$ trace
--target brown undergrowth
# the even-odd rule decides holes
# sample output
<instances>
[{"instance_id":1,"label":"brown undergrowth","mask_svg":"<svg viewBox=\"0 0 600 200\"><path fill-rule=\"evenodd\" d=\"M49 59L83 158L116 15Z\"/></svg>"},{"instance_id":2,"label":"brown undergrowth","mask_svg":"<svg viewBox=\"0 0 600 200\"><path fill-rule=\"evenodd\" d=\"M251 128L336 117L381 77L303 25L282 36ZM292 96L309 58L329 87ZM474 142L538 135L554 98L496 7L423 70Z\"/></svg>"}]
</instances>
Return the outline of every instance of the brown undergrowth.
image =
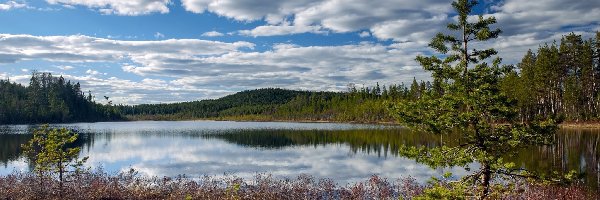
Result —
<instances>
[{"instance_id":1,"label":"brown undergrowth","mask_svg":"<svg viewBox=\"0 0 600 200\"><path fill-rule=\"evenodd\" d=\"M93 172L87 172L71 175L67 179L61 192L58 180L50 177L41 177L31 173L16 172L0 177L0 199L412 199L416 196L422 195L424 190L431 186L419 184L412 178L405 178L392 181L376 176L362 182L343 186L339 186L329 179L322 179L318 180L308 175L301 175L293 179L278 179L266 174L257 174L252 180L247 180L233 176L216 177L207 176L198 178L193 178L182 176L171 178L147 177L139 175L135 170L112 175L100 170ZM598 195L589 191L584 187L576 185L568 186L557 186L533 184L523 184L520 190L502 198L505 199L597 199Z\"/></svg>"}]
</instances>

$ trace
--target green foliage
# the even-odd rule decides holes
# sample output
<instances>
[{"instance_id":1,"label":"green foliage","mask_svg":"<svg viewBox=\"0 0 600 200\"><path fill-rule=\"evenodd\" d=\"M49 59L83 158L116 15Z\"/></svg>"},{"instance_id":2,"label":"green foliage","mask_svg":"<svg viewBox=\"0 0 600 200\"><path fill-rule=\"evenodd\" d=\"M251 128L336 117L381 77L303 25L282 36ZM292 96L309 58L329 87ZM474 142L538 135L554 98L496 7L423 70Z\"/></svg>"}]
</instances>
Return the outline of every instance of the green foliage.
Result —
<instances>
[{"instance_id":1,"label":"green foliage","mask_svg":"<svg viewBox=\"0 0 600 200\"><path fill-rule=\"evenodd\" d=\"M80 147L69 147L69 145L75 143L79 136L77 133L73 133L65 128L58 129L56 128L52 129L47 126L49 125L45 125L34 131L33 138L26 144L22 147L28 156L35 164L35 170L41 175L48 173L53 174L58 174L60 182L63 182L63 175L71 168L76 171L80 171L82 166L87 159L87 156L81 159L77 159L80 151Z\"/></svg>"},{"instance_id":2,"label":"green foliage","mask_svg":"<svg viewBox=\"0 0 600 200\"><path fill-rule=\"evenodd\" d=\"M432 178L430 182L431 185L424 190L422 195L417 196L412 199L417 200L456 200L471 199L472 196L468 196L468 188L463 184L459 182L449 182L436 179Z\"/></svg>"},{"instance_id":3,"label":"green foliage","mask_svg":"<svg viewBox=\"0 0 600 200\"><path fill-rule=\"evenodd\" d=\"M522 121L534 120L537 114L548 117L576 122L598 120L600 116L600 81L600 48L599 37L584 40L581 36L572 33L562 37L559 44L554 43L542 45L535 51L529 50L518 65L520 73L513 73L510 77L503 80L503 91L510 97L518 100L519 115Z\"/></svg>"},{"instance_id":4,"label":"green foliage","mask_svg":"<svg viewBox=\"0 0 600 200\"><path fill-rule=\"evenodd\" d=\"M115 106L118 111L132 119L176 120L185 119L254 120L313 120L336 121L373 122L388 122L393 120L387 109L390 101L408 100L419 96L430 88L429 83L423 82L414 84L411 91L403 85L380 86L358 88L351 86L348 92L321 92L299 91L269 88L245 91L223 97L219 99L167 104L148 104L129 106ZM420 94L412 98L411 94Z\"/></svg>"},{"instance_id":5,"label":"green foliage","mask_svg":"<svg viewBox=\"0 0 600 200\"><path fill-rule=\"evenodd\" d=\"M438 34L432 40L430 47L448 56L443 59L434 56L426 57L419 55L416 59L426 71L431 71L436 82L440 83L444 94L427 93L417 100L398 104L392 108L400 122L415 129L436 134L447 135L454 133L458 134L456 145L452 146L446 145L434 148L414 147L401 147L401 154L434 167L461 166L467 168L467 164L473 161L480 163L482 167L469 176L463 180L481 185L480 198L488 197L490 185L494 177L518 175L515 171L522 171L509 162L504 161L503 157L517 154L519 150L532 145L550 144L557 129L555 121L551 119L537 118L526 123L517 123L518 110L516 102L501 91L501 81L514 73L511 66L500 66L501 58L493 59L491 65L486 62L497 52L493 49L478 50L469 48L469 44L496 38L501 31L497 29L492 31L489 26L497 21L492 17L481 17L475 22L468 21L468 15L477 1L458 0L452 4L458 14L458 23L449 25L448 29L459 31L462 36L460 39L452 35ZM435 194L446 194L444 190L435 191Z\"/></svg>"},{"instance_id":6,"label":"green foliage","mask_svg":"<svg viewBox=\"0 0 600 200\"><path fill-rule=\"evenodd\" d=\"M28 88L17 83L11 83L10 80L0 80L0 124L33 123L56 123L86 121L115 120L121 119L120 115L116 113L109 107L92 102L91 93L86 96L81 90L79 82L74 84L66 80L62 77L54 77L49 73L43 73L33 72Z\"/></svg>"},{"instance_id":7,"label":"green foliage","mask_svg":"<svg viewBox=\"0 0 600 200\"><path fill-rule=\"evenodd\" d=\"M120 105L115 107L124 115L133 116L164 116L171 119L188 119L215 118L227 116L261 114L273 112L273 106L280 105L285 103L300 95L310 93L306 91L299 91L271 88L249 90L240 92L217 99L165 104L146 104L127 106L129 105Z\"/></svg>"}]
</instances>

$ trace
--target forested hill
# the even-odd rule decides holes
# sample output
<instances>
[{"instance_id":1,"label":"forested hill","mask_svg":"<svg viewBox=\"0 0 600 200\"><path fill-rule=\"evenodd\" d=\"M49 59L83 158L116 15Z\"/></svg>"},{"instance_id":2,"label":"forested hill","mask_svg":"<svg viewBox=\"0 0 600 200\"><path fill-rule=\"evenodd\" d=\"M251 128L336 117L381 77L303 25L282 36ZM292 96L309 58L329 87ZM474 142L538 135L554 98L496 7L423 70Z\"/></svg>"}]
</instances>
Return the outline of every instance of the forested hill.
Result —
<instances>
[{"instance_id":1,"label":"forested hill","mask_svg":"<svg viewBox=\"0 0 600 200\"><path fill-rule=\"evenodd\" d=\"M144 119L187 119L210 118L223 116L242 115L248 115L265 114L276 109L275 108L292 100L296 97L316 93L324 95L335 95L338 93L328 92L316 92L289 90L276 88L266 88L262 89L248 90L240 92L217 99L204 100L188 102L160 104L122 105L116 106L121 113L128 116L145 116Z\"/></svg>"},{"instance_id":2,"label":"forested hill","mask_svg":"<svg viewBox=\"0 0 600 200\"><path fill-rule=\"evenodd\" d=\"M430 84L423 82L419 83L415 80L410 90L402 85L378 86L371 88L367 87L359 89L352 87L349 92L329 92L301 91L271 88L243 91L217 99L165 104L121 105L115 107L130 120L170 120L203 119L246 120L297 120L301 121L310 120L370 122L392 121L387 108L389 102L415 98L421 93L425 92Z\"/></svg>"},{"instance_id":3,"label":"forested hill","mask_svg":"<svg viewBox=\"0 0 600 200\"><path fill-rule=\"evenodd\" d=\"M91 93L84 94L81 89L79 83L73 83L64 79L63 77L54 77L49 73L40 73L34 72L31 77L29 86L24 86L20 84L10 82L10 80L0 80L0 124L46 123L78 122L99 121L122 120L122 116L109 107L93 102Z\"/></svg>"}]
</instances>

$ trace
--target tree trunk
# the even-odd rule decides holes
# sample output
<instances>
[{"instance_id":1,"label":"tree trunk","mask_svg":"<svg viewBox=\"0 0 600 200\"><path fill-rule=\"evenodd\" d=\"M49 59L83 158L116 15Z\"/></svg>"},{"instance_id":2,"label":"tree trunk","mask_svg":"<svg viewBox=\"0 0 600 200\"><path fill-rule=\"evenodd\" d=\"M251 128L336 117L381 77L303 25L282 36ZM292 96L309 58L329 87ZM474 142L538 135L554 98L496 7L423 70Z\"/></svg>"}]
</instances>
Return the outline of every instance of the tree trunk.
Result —
<instances>
[{"instance_id":1,"label":"tree trunk","mask_svg":"<svg viewBox=\"0 0 600 200\"><path fill-rule=\"evenodd\" d=\"M64 170L62 158L60 158L59 161L58 165L59 171L59 195L62 199L63 193L63 178Z\"/></svg>"},{"instance_id":2,"label":"tree trunk","mask_svg":"<svg viewBox=\"0 0 600 200\"><path fill-rule=\"evenodd\" d=\"M491 172L489 164L485 163L484 163L482 167L483 169L482 185L483 189L482 195L480 197L481 200L485 199L489 194L489 189L491 178Z\"/></svg>"}]
</instances>

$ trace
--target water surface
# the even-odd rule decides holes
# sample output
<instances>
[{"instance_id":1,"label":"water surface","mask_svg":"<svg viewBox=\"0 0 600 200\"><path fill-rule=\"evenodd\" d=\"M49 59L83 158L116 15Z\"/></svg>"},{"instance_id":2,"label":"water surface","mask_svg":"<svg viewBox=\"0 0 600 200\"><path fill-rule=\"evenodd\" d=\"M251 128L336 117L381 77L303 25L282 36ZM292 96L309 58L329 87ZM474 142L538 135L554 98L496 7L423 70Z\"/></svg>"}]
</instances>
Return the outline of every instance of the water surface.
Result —
<instances>
[{"instance_id":1,"label":"water surface","mask_svg":"<svg viewBox=\"0 0 600 200\"><path fill-rule=\"evenodd\" d=\"M258 173L268 173L280 178L293 178L301 174L308 174L318 178L329 178L341 184L367 180L371 175L378 175L390 179L401 178L411 176L422 182L449 171L460 177L466 173L460 169L431 169L412 160L398 156L398 147L403 144L437 146L443 138L437 136L415 133L397 126L326 123L245 122L199 121L165 122L143 121L145 122L119 122L60 124L52 125L78 130L83 137L76 144L82 147L82 156L90 156L86 165L94 168L101 167L108 172L119 172L133 168L144 174L152 176L176 176L182 174L192 177L199 177L204 175L219 176L226 174L231 174L249 179ZM520 166L544 172L576 170L584 173L583 180L592 187L596 187L600 181L598 177L600 129L563 129L557 136L557 144L552 146L536 147L524 151L512 159ZM6 174L16 170L28 170L31 168L22 156L19 146L29 140L35 125L0 126L0 174Z\"/></svg>"}]
</instances>

